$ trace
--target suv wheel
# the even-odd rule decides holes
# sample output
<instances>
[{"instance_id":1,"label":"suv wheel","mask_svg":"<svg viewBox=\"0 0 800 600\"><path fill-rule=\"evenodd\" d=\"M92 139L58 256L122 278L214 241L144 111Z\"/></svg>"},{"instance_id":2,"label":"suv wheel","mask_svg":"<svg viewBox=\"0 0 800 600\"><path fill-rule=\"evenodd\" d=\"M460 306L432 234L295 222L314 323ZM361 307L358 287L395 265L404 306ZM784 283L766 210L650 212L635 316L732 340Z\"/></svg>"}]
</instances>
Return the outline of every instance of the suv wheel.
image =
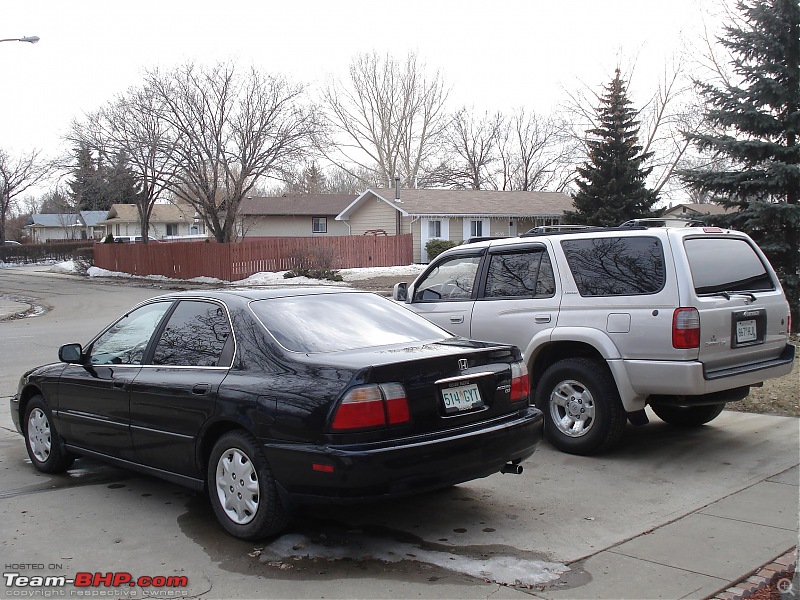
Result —
<instances>
[{"instance_id":1,"label":"suv wheel","mask_svg":"<svg viewBox=\"0 0 800 600\"><path fill-rule=\"evenodd\" d=\"M714 420L723 410L726 404L722 403L720 404L704 405L687 407L652 404L651 407L654 413L663 421L672 425L688 427L700 426Z\"/></svg>"},{"instance_id":2,"label":"suv wheel","mask_svg":"<svg viewBox=\"0 0 800 600\"><path fill-rule=\"evenodd\" d=\"M626 417L615 384L605 364L595 360L576 358L560 360L547 368L536 387L535 399L536 405L545 414L545 435L556 448L569 453L584 455L594 454L610 448L622 437L626 423Z\"/></svg>"}]
</instances>

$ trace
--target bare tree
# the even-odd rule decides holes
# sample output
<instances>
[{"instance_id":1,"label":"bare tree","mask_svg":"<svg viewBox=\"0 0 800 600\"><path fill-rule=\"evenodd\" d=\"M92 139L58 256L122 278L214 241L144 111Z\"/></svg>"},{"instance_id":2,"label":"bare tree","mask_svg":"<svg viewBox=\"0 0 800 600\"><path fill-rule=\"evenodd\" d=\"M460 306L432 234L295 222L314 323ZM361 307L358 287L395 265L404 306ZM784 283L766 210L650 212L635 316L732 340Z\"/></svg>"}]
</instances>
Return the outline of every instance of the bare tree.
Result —
<instances>
[{"instance_id":1,"label":"bare tree","mask_svg":"<svg viewBox=\"0 0 800 600\"><path fill-rule=\"evenodd\" d=\"M497 189L495 174L497 170L496 165L500 159L498 145L504 125L504 117L499 113L492 115L485 113L482 117L478 118L466 108L461 108L452 118L442 137L443 163L425 178L426 183L445 186L457 189Z\"/></svg>"},{"instance_id":2,"label":"bare tree","mask_svg":"<svg viewBox=\"0 0 800 600\"><path fill-rule=\"evenodd\" d=\"M528 112L522 106L507 120L508 124L499 140L499 150L502 166L499 176L498 188L505 190L540 191L564 191L574 178L577 147L574 139L568 132L568 126L561 120L554 116L541 116L534 112Z\"/></svg>"},{"instance_id":3,"label":"bare tree","mask_svg":"<svg viewBox=\"0 0 800 600\"><path fill-rule=\"evenodd\" d=\"M176 136L175 132L165 120L159 118L164 106L152 89L146 86L138 88L131 88L99 110L88 115L83 122L73 121L70 140L85 144L108 162L121 155L125 156L138 185L137 192L134 196L140 223L140 229L143 242L149 243L149 223L153 208L157 201L163 197L175 175L175 162L173 158Z\"/></svg>"},{"instance_id":4,"label":"bare tree","mask_svg":"<svg viewBox=\"0 0 800 600\"><path fill-rule=\"evenodd\" d=\"M362 183L369 185L371 178L390 185L396 175L404 186L415 187L419 177L424 174L437 148L435 143L448 123L444 108L448 93L443 78L438 71L428 76L413 52L402 63L389 56L382 57L374 53L358 55L350 64L349 81L334 81L324 89L322 96L327 110L328 137L321 149L332 163L356 177L364 170L373 174Z\"/></svg>"},{"instance_id":5,"label":"bare tree","mask_svg":"<svg viewBox=\"0 0 800 600\"><path fill-rule=\"evenodd\" d=\"M248 195L259 178L270 176L285 180L291 165L311 150L318 127L315 111L303 105L303 87L253 69L245 74L238 72L233 64L221 63L209 68L198 66L190 62L169 72L150 70L145 75L145 86L156 102L156 115L173 130L174 140L170 147L174 173L168 185L176 197L192 204L218 242L230 242L236 233L235 220L241 201Z\"/></svg>"},{"instance_id":6,"label":"bare tree","mask_svg":"<svg viewBox=\"0 0 800 600\"><path fill-rule=\"evenodd\" d=\"M11 156L4 150L0 149L0 245L6 240L5 223L16 203L17 197L21 194L45 181L53 172L53 166L52 162L44 160L40 151L34 150L15 158Z\"/></svg>"}]
</instances>

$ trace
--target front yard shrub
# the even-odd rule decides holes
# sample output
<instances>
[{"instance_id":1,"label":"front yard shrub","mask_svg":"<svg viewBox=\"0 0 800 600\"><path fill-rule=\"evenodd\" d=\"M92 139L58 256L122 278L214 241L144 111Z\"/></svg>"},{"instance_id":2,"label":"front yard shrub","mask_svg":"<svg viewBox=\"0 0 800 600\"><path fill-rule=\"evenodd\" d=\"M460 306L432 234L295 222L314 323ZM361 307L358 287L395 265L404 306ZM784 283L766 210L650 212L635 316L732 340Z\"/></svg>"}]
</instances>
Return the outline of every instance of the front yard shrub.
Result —
<instances>
[{"instance_id":1,"label":"front yard shrub","mask_svg":"<svg viewBox=\"0 0 800 600\"><path fill-rule=\"evenodd\" d=\"M429 261L431 261L444 251L454 247L458 244L450 240L438 239L432 239L427 242L425 246Z\"/></svg>"},{"instance_id":2,"label":"front yard shrub","mask_svg":"<svg viewBox=\"0 0 800 600\"><path fill-rule=\"evenodd\" d=\"M86 275L89 268L94 266L94 251L93 247L87 247L83 248L79 248L73 251L73 260L75 267L75 272L80 275Z\"/></svg>"},{"instance_id":3,"label":"front yard shrub","mask_svg":"<svg viewBox=\"0 0 800 600\"><path fill-rule=\"evenodd\" d=\"M315 279L337 281L343 281L341 274L336 270L332 268L335 258L333 250L329 248L320 248L316 249L300 248L293 251L290 255L290 259L295 266L284 274L284 278L291 278L303 276Z\"/></svg>"}]
</instances>

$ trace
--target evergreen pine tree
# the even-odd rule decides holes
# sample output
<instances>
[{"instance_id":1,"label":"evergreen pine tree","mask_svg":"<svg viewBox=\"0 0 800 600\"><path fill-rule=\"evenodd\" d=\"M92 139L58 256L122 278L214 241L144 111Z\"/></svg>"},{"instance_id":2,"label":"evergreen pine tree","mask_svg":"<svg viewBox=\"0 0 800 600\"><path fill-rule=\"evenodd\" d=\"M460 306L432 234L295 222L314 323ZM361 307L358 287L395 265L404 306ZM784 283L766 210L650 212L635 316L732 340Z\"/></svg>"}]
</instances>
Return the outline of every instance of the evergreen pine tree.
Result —
<instances>
[{"instance_id":1,"label":"evergreen pine tree","mask_svg":"<svg viewBox=\"0 0 800 600\"><path fill-rule=\"evenodd\" d=\"M618 68L613 79L605 89L597 115L598 126L586 132L591 136L587 141L589 152L588 161L578 168L577 193L573 196L574 212L565 212L565 222L602 226L616 226L629 219L653 216L652 207L658 196L646 187L645 180L652 169L643 167L643 163L651 157L653 153L643 153L643 147L638 143L639 123L636 119L638 112L631 107L625 84Z\"/></svg>"},{"instance_id":2,"label":"evergreen pine tree","mask_svg":"<svg viewBox=\"0 0 800 600\"><path fill-rule=\"evenodd\" d=\"M794 323L800 322L800 293L798 244L800 240L800 148L797 141L800 130L800 4L795 0L741 0L737 5L745 24L728 26L719 42L731 52L731 65L737 81L727 81L720 85L698 82L699 89L707 101L706 120L714 133L689 135L699 148L715 156L727 158L726 167L683 171L682 175L693 189L711 194L713 200L739 210L721 219L721 224L748 232L760 245L777 271L789 298Z\"/></svg>"},{"instance_id":3,"label":"evergreen pine tree","mask_svg":"<svg viewBox=\"0 0 800 600\"><path fill-rule=\"evenodd\" d=\"M98 169L90 148L83 143L73 150L76 159L76 163L73 169L73 179L68 182L72 202L78 211L85 210L96 210L97 200Z\"/></svg>"}]
</instances>

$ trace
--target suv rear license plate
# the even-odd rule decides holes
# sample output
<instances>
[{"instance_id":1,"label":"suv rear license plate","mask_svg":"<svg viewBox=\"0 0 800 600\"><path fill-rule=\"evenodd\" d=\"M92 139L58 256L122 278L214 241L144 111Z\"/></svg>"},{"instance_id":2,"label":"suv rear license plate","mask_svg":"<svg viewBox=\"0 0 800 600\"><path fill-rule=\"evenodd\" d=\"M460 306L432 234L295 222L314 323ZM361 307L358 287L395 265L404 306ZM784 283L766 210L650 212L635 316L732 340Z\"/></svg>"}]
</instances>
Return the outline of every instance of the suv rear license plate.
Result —
<instances>
[{"instance_id":1,"label":"suv rear license plate","mask_svg":"<svg viewBox=\"0 0 800 600\"><path fill-rule=\"evenodd\" d=\"M483 403L477 384L467 384L452 387L440 390L443 397L445 413L449 414L467 411L482 407Z\"/></svg>"},{"instance_id":2,"label":"suv rear license plate","mask_svg":"<svg viewBox=\"0 0 800 600\"><path fill-rule=\"evenodd\" d=\"M737 344L741 344L758 340L756 321L755 319L739 321L736 324L736 340Z\"/></svg>"}]
</instances>

